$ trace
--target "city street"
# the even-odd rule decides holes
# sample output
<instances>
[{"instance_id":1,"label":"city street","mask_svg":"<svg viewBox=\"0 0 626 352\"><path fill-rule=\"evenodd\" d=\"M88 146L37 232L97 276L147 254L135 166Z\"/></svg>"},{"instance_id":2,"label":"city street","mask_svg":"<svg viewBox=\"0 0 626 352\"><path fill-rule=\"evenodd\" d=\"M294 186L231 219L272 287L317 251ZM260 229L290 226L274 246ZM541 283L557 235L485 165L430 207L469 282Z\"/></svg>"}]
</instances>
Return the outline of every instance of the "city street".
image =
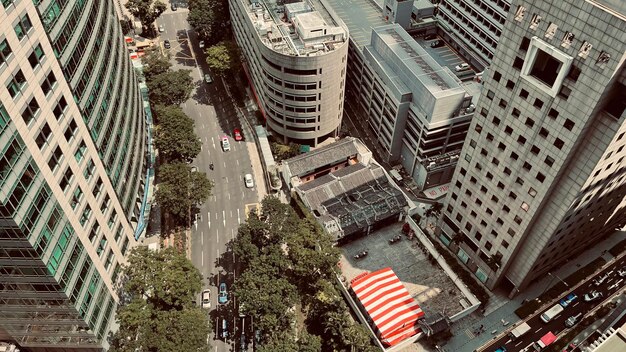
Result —
<instances>
[{"instance_id":1,"label":"city street","mask_svg":"<svg viewBox=\"0 0 626 352\"><path fill-rule=\"evenodd\" d=\"M176 12L166 11L157 21L157 25L164 25L164 30L161 34L161 50L170 54L174 70L189 69L196 85L192 98L182 105L184 112L195 121L196 132L202 143L202 150L192 164L201 172L206 172L208 177L214 184L211 197L199 210L191 227L191 260L205 278L205 288L211 288L211 309L210 316L213 326L213 332L218 338L212 342L217 351L232 350L230 346L234 341L239 346L239 332L241 322L237 315L230 288L234 279L233 265L234 255L227 251L227 243L235 237L238 227L246 218L246 210L256 207L259 203L257 188L262 175L255 175L250 158L251 145L254 141L251 131L239 113L235 103L228 93L220 77L212 73L213 83L206 83L202 77L209 71L197 39L186 20L188 10L179 8ZM218 304L218 287L223 281L228 287L229 301L225 304ZM244 182L244 174L253 174L254 187L246 188ZM230 151L223 151L220 141L226 135L230 143ZM239 128L244 136L244 141L235 141L233 132L235 128ZM223 319L227 319L228 338L223 338ZM167 39L171 44L171 49L165 49L162 42Z\"/></svg>"},{"instance_id":2,"label":"city street","mask_svg":"<svg viewBox=\"0 0 626 352\"><path fill-rule=\"evenodd\" d=\"M541 314L552 306L545 306L533 316L525 321L530 325L531 330L514 341L508 335L503 335L496 339L490 344L488 348L480 350L492 352L503 346L509 351L513 352L522 350L549 332L553 333L557 336L566 330L565 321L570 317L582 312L584 317L587 313L597 306L602 305L605 300L618 291L623 289L626 284L626 278L618 276L618 270L626 268L626 258L622 257L596 275L580 285L575 290L571 291L579 297L568 305L562 313L547 323L544 323L540 318ZM584 295L594 290L603 294L603 298L590 302L584 302ZM610 273L605 281L597 287L593 280L604 275ZM560 298L567 296L571 292L564 292ZM617 287L608 288L617 283ZM557 302L551 305L558 304Z\"/></svg>"}]
</instances>

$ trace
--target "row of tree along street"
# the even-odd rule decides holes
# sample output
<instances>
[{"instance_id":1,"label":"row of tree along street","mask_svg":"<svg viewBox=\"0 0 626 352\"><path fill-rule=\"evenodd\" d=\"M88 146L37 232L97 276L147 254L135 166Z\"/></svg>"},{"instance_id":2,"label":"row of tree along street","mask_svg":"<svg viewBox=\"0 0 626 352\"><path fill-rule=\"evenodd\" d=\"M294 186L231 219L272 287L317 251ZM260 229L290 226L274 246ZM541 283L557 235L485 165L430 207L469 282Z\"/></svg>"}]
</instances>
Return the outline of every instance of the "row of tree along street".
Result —
<instances>
[{"instance_id":1,"label":"row of tree along street","mask_svg":"<svg viewBox=\"0 0 626 352\"><path fill-rule=\"evenodd\" d=\"M185 229L189 223L192 208L204 202L210 195L212 185L205 173L193 170L189 163L201 152L201 144L194 130L194 122L183 111L179 105L188 100L194 86L189 70L172 71L170 61L156 49L146 54L143 60L144 67L143 72L149 92L155 125L154 130L154 145L158 152L155 199L160 207L164 218L162 235L175 237L176 246L156 252L141 246L133 248L130 253L127 265L123 268L118 292L120 299L116 317L120 328L111 338L111 352L159 351L186 352L193 351L210 351L207 337L211 329L206 311L196 305L196 299L203 286L201 274L185 256Z\"/></svg>"},{"instance_id":2,"label":"row of tree along street","mask_svg":"<svg viewBox=\"0 0 626 352\"><path fill-rule=\"evenodd\" d=\"M370 337L364 327L353 319L339 289L335 272L339 259L339 251L333 244L330 238L309 214L302 212L302 218L288 205L280 202L277 198L269 196L263 200L260 214L251 213L247 221L240 227L236 238L231 246L238 259L239 272L233 286L241 313L251 316L254 323L254 329L260 331L261 341L256 350L261 352L332 351L374 351L379 350L370 343Z\"/></svg>"}]
</instances>

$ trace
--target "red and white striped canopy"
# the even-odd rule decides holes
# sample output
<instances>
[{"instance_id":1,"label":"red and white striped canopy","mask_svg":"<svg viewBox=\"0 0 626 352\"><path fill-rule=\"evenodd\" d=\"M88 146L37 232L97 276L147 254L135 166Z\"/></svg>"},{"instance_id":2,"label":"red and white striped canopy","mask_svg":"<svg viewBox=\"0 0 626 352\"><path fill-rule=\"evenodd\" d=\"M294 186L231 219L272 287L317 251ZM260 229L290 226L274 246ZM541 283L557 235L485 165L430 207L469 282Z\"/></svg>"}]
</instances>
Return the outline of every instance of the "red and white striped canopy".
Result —
<instances>
[{"instance_id":1,"label":"red and white striped canopy","mask_svg":"<svg viewBox=\"0 0 626 352\"><path fill-rule=\"evenodd\" d=\"M389 346L395 345L403 340L420 332L416 321L423 317L424 313L419 306L416 300L412 298L407 290L390 267L367 274L358 276L351 281L351 287L373 322L381 342Z\"/></svg>"}]
</instances>

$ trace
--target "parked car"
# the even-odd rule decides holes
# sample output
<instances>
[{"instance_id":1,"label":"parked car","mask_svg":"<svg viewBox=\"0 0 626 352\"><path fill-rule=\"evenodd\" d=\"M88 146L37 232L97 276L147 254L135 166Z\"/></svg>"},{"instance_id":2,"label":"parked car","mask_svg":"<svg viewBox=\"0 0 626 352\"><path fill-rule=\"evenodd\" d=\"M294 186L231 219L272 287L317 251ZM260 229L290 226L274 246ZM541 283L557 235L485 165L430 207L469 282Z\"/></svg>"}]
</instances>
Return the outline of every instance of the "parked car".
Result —
<instances>
[{"instance_id":1,"label":"parked car","mask_svg":"<svg viewBox=\"0 0 626 352\"><path fill-rule=\"evenodd\" d=\"M501 346L494 351L495 352L505 352L508 350L503 346Z\"/></svg>"},{"instance_id":2,"label":"parked car","mask_svg":"<svg viewBox=\"0 0 626 352\"><path fill-rule=\"evenodd\" d=\"M221 143L223 151L225 152L230 151L230 144L227 136L223 136L221 139Z\"/></svg>"},{"instance_id":3,"label":"parked car","mask_svg":"<svg viewBox=\"0 0 626 352\"><path fill-rule=\"evenodd\" d=\"M159 32L164 32L164 25L162 24L161 23L158 27Z\"/></svg>"},{"instance_id":4,"label":"parked car","mask_svg":"<svg viewBox=\"0 0 626 352\"><path fill-rule=\"evenodd\" d=\"M202 292L202 296L201 307L207 309L211 308L210 291L210 289L206 289Z\"/></svg>"},{"instance_id":5,"label":"parked car","mask_svg":"<svg viewBox=\"0 0 626 352\"><path fill-rule=\"evenodd\" d=\"M212 78L209 73L205 73L207 74L204 74L204 79L207 84L209 84L213 82Z\"/></svg>"},{"instance_id":6,"label":"parked car","mask_svg":"<svg viewBox=\"0 0 626 352\"><path fill-rule=\"evenodd\" d=\"M465 63L458 64L460 65L455 66L455 71L458 72L464 71L470 69L470 68L469 64Z\"/></svg>"},{"instance_id":7,"label":"parked car","mask_svg":"<svg viewBox=\"0 0 626 352\"><path fill-rule=\"evenodd\" d=\"M165 49L170 49L171 47L170 41L168 40L164 40L164 41L163 45Z\"/></svg>"},{"instance_id":8,"label":"parked car","mask_svg":"<svg viewBox=\"0 0 626 352\"><path fill-rule=\"evenodd\" d=\"M622 268L624 269L619 269L617 272L618 276L622 277L626 277L626 268Z\"/></svg>"},{"instance_id":9,"label":"parked car","mask_svg":"<svg viewBox=\"0 0 626 352\"><path fill-rule=\"evenodd\" d=\"M228 296L227 287L226 283L222 282L219 287L218 301L220 304L224 304L228 302Z\"/></svg>"},{"instance_id":10,"label":"parked car","mask_svg":"<svg viewBox=\"0 0 626 352\"><path fill-rule=\"evenodd\" d=\"M199 48L203 48L205 47L205 43L204 40L200 40L202 41L199 41Z\"/></svg>"},{"instance_id":11,"label":"parked car","mask_svg":"<svg viewBox=\"0 0 626 352\"><path fill-rule=\"evenodd\" d=\"M560 305L564 308L571 304L571 303L577 299L577 295L573 293L571 293L559 301Z\"/></svg>"},{"instance_id":12,"label":"parked car","mask_svg":"<svg viewBox=\"0 0 626 352\"><path fill-rule=\"evenodd\" d=\"M430 48L437 48L443 46L444 44L443 40L437 40L432 42L431 42L430 46L432 47Z\"/></svg>"},{"instance_id":13,"label":"parked car","mask_svg":"<svg viewBox=\"0 0 626 352\"><path fill-rule=\"evenodd\" d=\"M603 294L600 292L594 290L584 295L584 300L585 302L589 302L597 300L603 297Z\"/></svg>"},{"instance_id":14,"label":"parked car","mask_svg":"<svg viewBox=\"0 0 626 352\"><path fill-rule=\"evenodd\" d=\"M171 9L172 11L176 11L178 8L176 3L172 2L171 5Z\"/></svg>"},{"instance_id":15,"label":"parked car","mask_svg":"<svg viewBox=\"0 0 626 352\"><path fill-rule=\"evenodd\" d=\"M243 136L240 129L239 128L235 128L234 131L234 139L237 141L241 141L243 140Z\"/></svg>"},{"instance_id":16,"label":"parked car","mask_svg":"<svg viewBox=\"0 0 626 352\"><path fill-rule=\"evenodd\" d=\"M253 188L254 186L254 184L253 179L251 174L245 174L244 179L245 184L246 188Z\"/></svg>"}]
</instances>

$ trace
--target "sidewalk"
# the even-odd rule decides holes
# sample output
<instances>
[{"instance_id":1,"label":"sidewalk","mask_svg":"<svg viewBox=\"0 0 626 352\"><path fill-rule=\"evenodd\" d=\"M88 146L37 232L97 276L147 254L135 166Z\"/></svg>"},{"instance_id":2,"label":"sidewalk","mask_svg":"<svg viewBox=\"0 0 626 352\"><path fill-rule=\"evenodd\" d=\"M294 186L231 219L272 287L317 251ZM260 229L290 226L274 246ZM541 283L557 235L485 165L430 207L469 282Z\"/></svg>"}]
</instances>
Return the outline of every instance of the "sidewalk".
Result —
<instances>
[{"instance_id":1,"label":"sidewalk","mask_svg":"<svg viewBox=\"0 0 626 352\"><path fill-rule=\"evenodd\" d=\"M514 312L525 299L533 299L548 289L547 285L559 283L547 276L544 279L529 287L512 300L502 296L494 294L485 309L484 313L476 312L451 326L452 337L444 347L446 352L471 352L491 340L520 320ZM612 235L592 248L578 256L577 260L571 262L554 272L557 276L564 278L597 258L601 256L608 261L614 258L609 252L602 254L624 238L624 232L617 232ZM482 324L485 330L478 335L474 334Z\"/></svg>"}]
</instances>

